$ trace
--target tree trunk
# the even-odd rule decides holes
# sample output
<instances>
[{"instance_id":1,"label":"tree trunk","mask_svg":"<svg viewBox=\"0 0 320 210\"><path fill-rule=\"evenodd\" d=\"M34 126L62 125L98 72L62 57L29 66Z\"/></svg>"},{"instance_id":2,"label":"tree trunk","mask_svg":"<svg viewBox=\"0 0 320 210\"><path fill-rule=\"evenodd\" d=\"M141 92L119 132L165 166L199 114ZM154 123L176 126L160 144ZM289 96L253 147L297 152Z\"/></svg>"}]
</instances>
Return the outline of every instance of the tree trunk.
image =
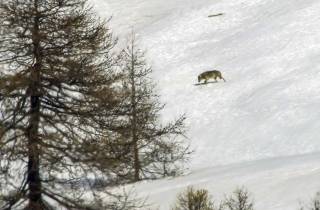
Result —
<instances>
[{"instance_id":1,"label":"tree trunk","mask_svg":"<svg viewBox=\"0 0 320 210\"><path fill-rule=\"evenodd\" d=\"M42 189L41 188L40 169L39 164L40 166L40 153L39 142L40 140L38 136L38 128L40 117L39 113L40 103L39 96L30 96L31 104L31 114L29 122L28 133L28 161L27 176L27 180L29 192L28 196L29 202L27 209L30 210L40 210L44 209L42 201L41 194Z\"/></svg>"},{"instance_id":2,"label":"tree trunk","mask_svg":"<svg viewBox=\"0 0 320 210\"><path fill-rule=\"evenodd\" d=\"M134 181L139 181L140 179L140 167L139 152L137 142L134 145L134 170L135 168L134 173L135 171L134 176Z\"/></svg>"},{"instance_id":3,"label":"tree trunk","mask_svg":"<svg viewBox=\"0 0 320 210\"><path fill-rule=\"evenodd\" d=\"M130 74L131 90L131 102L132 120L131 124L132 134L133 152L134 164L133 162L134 172L134 181L139 181L140 179L140 171L141 167L139 157L138 139L137 132L137 117L136 98L135 79L135 65L134 50L134 46L132 42L131 49L131 70Z\"/></svg>"},{"instance_id":4,"label":"tree trunk","mask_svg":"<svg viewBox=\"0 0 320 210\"><path fill-rule=\"evenodd\" d=\"M34 0L34 5L35 13L33 30L32 32L33 46L34 64L31 69L30 76L30 83L28 92L30 96L30 112L29 125L27 129L28 147L28 161L27 176L28 192L29 190L28 198L29 204L28 202L27 210L44 210L45 208L43 204L42 197L42 190L40 174L40 141L39 134L40 112L40 76L42 55L41 54L40 37L39 28L40 16L38 12L38 8L39 0Z\"/></svg>"},{"instance_id":5,"label":"tree trunk","mask_svg":"<svg viewBox=\"0 0 320 210\"><path fill-rule=\"evenodd\" d=\"M140 179L140 169L141 169L139 157L138 139L137 134L137 118L135 96L135 86L133 82L132 87L132 127L132 140L133 146L134 164L134 181L139 181Z\"/></svg>"}]
</instances>

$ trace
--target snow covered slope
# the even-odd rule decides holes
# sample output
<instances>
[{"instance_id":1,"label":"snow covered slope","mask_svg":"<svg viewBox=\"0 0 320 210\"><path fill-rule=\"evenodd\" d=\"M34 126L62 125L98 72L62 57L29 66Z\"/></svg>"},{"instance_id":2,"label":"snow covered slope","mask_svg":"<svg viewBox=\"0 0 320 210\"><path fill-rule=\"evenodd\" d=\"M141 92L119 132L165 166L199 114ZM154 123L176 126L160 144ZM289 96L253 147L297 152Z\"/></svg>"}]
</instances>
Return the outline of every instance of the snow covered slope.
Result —
<instances>
[{"instance_id":1,"label":"snow covered slope","mask_svg":"<svg viewBox=\"0 0 320 210\"><path fill-rule=\"evenodd\" d=\"M255 210L298 210L300 206L310 202L311 198L320 188L320 163L319 165L320 154L308 155L262 160L238 164L233 164L226 166L214 167L202 170L198 170L189 175L173 179L165 179L160 181L140 183L135 189L141 197L147 197L149 202L155 207L160 207L160 210L170 210L170 207L175 203L176 195L183 191L190 185L200 188L208 189L213 199L217 204L224 199L224 195L231 195L236 188L244 187L248 189L251 197L254 201Z\"/></svg>"},{"instance_id":2,"label":"snow covered slope","mask_svg":"<svg viewBox=\"0 0 320 210\"><path fill-rule=\"evenodd\" d=\"M192 147L196 150L191 163L192 174L179 179L148 184L138 187L142 193L144 189L155 191L159 185L169 187L166 189L160 188L158 195L150 196L152 200L162 202L162 195L173 196L182 185L202 183L199 179L214 192L220 192L223 188L228 191L236 182L245 183L256 196L257 200L264 199L268 204L259 206L261 210L290 209L285 207L300 194L294 192L296 185L302 186L304 191L319 189L320 167L319 153L320 149L320 25L320 1L314 0L180 0L91 0L100 14L107 17L112 14L112 28L121 38L126 36L133 26L139 37L142 47L147 49L147 56L153 67L154 77L158 83L162 100L168 105L163 113L164 120L171 119L181 113L186 113L188 118L189 136ZM195 86L197 74L209 69L219 69L228 82L211 83L207 85ZM208 18L209 14L225 13L221 16ZM280 195L292 192L292 194L282 199ZM309 153L315 153L310 156L298 156ZM225 184L226 176L231 184ZM227 164L233 165L218 167Z\"/></svg>"},{"instance_id":3,"label":"snow covered slope","mask_svg":"<svg viewBox=\"0 0 320 210\"><path fill-rule=\"evenodd\" d=\"M189 135L193 146L197 151L193 159L193 167L198 167L265 158L314 152L320 150L319 130L320 126L320 65L319 61L320 49L320 2L316 0L298 0L284 1L262 0L239 0L235 1L219 0L176 0L172 1L152 0L94 0L101 14L113 15L112 25L115 32L123 36L134 26L144 47L148 50L148 57L154 69L154 75L159 83L160 94L167 107L164 113L165 118L173 117L180 113L186 113L188 117ZM228 82L199 86L194 86L198 74L207 69L220 69ZM208 15L223 12L223 16L208 18Z\"/></svg>"}]
</instances>

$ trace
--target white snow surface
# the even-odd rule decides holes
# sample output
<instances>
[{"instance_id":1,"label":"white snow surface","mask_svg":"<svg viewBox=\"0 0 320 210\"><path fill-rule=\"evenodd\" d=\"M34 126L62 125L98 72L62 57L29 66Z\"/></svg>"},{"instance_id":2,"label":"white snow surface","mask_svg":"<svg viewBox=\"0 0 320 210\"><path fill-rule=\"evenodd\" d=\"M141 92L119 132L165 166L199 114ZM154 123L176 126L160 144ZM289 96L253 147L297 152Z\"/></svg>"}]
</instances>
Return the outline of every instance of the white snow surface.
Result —
<instances>
[{"instance_id":1,"label":"white snow surface","mask_svg":"<svg viewBox=\"0 0 320 210\"><path fill-rule=\"evenodd\" d=\"M205 187L216 197L221 197L238 186L246 186L255 198L257 210L282 210L297 209L299 198L309 198L315 191L320 190L320 81L320 0L155 0L90 0L100 15L107 18L112 16L111 27L117 36L125 39L133 28L138 37L141 48L146 49L147 58L154 71L152 76L157 83L162 102L166 103L166 107L162 114L164 121L173 119L184 112L187 116L188 137L195 152L192 157L190 165L190 174L180 178L141 183L136 186L137 192L142 196L148 195L150 200L162 210L167 210L172 203L176 194L189 185ZM219 69L227 81L196 86L198 73L213 69ZM209 18L208 15L222 13L222 16Z\"/></svg>"}]
</instances>

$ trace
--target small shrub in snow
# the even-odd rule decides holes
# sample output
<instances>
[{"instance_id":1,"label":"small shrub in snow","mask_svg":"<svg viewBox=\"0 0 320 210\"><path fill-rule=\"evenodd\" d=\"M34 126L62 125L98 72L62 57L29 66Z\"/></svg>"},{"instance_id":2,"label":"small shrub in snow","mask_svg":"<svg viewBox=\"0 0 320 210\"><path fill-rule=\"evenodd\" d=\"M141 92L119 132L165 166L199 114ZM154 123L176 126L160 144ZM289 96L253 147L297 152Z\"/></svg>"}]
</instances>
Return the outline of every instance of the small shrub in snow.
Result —
<instances>
[{"instance_id":1,"label":"small shrub in snow","mask_svg":"<svg viewBox=\"0 0 320 210\"><path fill-rule=\"evenodd\" d=\"M208 191L204 189L195 189L192 187L188 187L185 191L178 195L176 203L172 210L215 210L214 205L210 198Z\"/></svg>"},{"instance_id":2,"label":"small shrub in snow","mask_svg":"<svg viewBox=\"0 0 320 210\"><path fill-rule=\"evenodd\" d=\"M207 190L203 189L196 190L192 187L190 187L178 196L175 206L172 210L254 210L253 206L253 202L250 198L248 191L244 188L239 188L234 191L232 195L228 196L221 202L219 206L214 205L211 199ZM312 210L320 210L320 209L309 209Z\"/></svg>"},{"instance_id":3,"label":"small shrub in snow","mask_svg":"<svg viewBox=\"0 0 320 210\"><path fill-rule=\"evenodd\" d=\"M243 188L237 188L231 196L227 197L223 203L223 209L226 210L253 210L253 201L249 198L249 194L247 190Z\"/></svg>"}]
</instances>

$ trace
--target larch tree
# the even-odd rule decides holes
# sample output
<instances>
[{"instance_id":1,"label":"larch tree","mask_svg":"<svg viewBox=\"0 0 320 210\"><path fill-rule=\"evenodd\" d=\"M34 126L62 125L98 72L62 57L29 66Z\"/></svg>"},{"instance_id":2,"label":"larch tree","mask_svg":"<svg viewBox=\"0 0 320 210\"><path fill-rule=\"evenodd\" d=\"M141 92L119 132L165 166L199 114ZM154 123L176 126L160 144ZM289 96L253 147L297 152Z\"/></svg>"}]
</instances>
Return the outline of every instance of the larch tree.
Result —
<instances>
[{"instance_id":1,"label":"larch tree","mask_svg":"<svg viewBox=\"0 0 320 210\"><path fill-rule=\"evenodd\" d=\"M86 0L0 0L0 166L0 185L2 193L0 197L0 209L15 209L36 210L53 209L52 206L59 206L68 209L118 209L116 201L107 203L102 198L105 194L91 189L90 180L96 176L103 176L118 165L118 155L123 156L122 152L113 153L109 142L114 142L118 135L115 123L119 114L119 96L122 89L117 87L117 77L113 70L114 60L112 51L115 41L105 22L98 19L87 4Z\"/></svg>"},{"instance_id":2,"label":"larch tree","mask_svg":"<svg viewBox=\"0 0 320 210\"><path fill-rule=\"evenodd\" d=\"M127 179L133 181L138 181L144 179L152 179L160 177L174 175L181 168L181 164L188 159L190 153L189 146L184 142L185 138L185 127L184 123L185 119L184 115L180 116L175 120L165 124L161 123L160 114L164 107L160 102L159 96L155 92L155 85L152 80L151 75L152 69L147 65L143 51L137 47L134 33L132 33L130 40L122 55L124 82L123 86L127 93L126 96L126 112L129 117L127 124L124 138L127 143L131 147L131 151L125 160L131 164L127 169Z\"/></svg>"}]
</instances>

